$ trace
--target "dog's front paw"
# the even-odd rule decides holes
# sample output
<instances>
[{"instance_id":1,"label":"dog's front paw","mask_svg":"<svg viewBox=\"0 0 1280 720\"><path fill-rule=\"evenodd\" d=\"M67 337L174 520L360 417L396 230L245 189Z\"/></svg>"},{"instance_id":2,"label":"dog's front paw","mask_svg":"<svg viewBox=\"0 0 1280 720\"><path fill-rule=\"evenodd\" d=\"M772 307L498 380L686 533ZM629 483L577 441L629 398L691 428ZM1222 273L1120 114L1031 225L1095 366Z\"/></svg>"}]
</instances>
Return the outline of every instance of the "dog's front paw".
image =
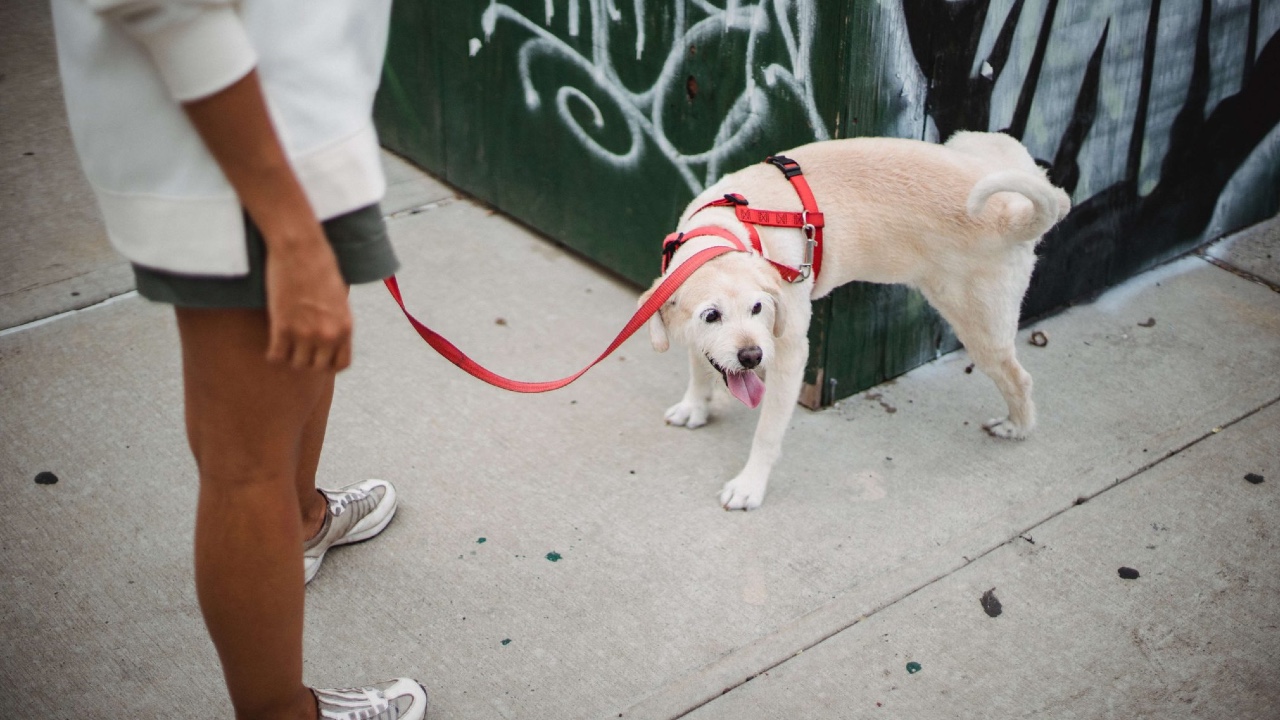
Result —
<instances>
[{"instance_id":1,"label":"dog's front paw","mask_svg":"<svg viewBox=\"0 0 1280 720\"><path fill-rule=\"evenodd\" d=\"M760 507L765 495L767 484L767 478L761 480L739 476L726 483L719 495L720 504L727 510L752 510Z\"/></svg>"},{"instance_id":2,"label":"dog's front paw","mask_svg":"<svg viewBox=\"0 0 1280 720\"><path fill-rule=\"evenodd\" d=\"M1025 439L1028 435L1029 429L1024 428L1006 417L992 420L983 425L983 428L986 432L994 437L1006 439L1021 440Z\"/></svg>"},{"instance_id":3,"label":"dog's front paw","mask_svg":"<svg viewBox=\"0 0 1280 720\"><path fill-rule=\"evenodd\" d=\"M668 425L683 426L693 430L706 424L708 419L708 404L687 401L683 401L667 409L665 416L665 421Z\"/></svg>"}]
</instances>

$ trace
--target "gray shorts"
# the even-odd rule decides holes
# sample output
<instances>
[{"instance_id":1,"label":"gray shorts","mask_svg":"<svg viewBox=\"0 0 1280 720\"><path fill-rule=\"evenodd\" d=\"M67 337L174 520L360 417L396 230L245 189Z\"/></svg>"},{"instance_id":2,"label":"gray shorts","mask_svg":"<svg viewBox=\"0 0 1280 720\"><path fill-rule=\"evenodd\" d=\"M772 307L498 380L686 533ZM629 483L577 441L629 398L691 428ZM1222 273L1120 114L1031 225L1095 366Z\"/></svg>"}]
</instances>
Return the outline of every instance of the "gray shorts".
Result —
<instances>
[{"instance_id":1,"label":"gray shorts","mask_svg":"<svg viewBox=\"0 0 1280 720\"><path fill-rule=\"evenodd\" d=\"M246 214L245 218L249 273L240 277L221 277L179 274L133 265L137 289L140 295L150 300L182 307L199 308L264 308L266 304L265 283L265 247L261 233ZM347 284L359 284L381 280L393 274L398 268L398 263L389 239L379 206L375 204L323 222L323 228L336 256L341 273Z\"/></svg>"}]
</instances>

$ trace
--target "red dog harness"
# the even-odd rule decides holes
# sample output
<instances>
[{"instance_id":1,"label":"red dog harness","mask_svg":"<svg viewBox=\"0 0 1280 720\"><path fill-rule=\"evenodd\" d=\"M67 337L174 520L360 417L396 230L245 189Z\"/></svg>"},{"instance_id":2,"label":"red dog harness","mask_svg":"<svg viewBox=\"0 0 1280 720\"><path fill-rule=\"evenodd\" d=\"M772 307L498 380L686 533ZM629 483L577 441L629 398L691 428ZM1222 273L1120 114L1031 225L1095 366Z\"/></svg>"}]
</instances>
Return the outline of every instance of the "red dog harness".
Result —
<instances>
[{"instance_id":1,"label":"red dog harness","mask_svg":"<svg viewBox=\"0 0 1280 720\"><path fill-rule=\"evenodd\" d=\"M752 250L772 264L783 279L791 283L801 282L812 275L815 279L820 271L822 256L822 234L825 218L817 208L816 201L798 163L784 156L770 156L765 160L780 169L798 194L803 208L802 212L757 210L750 207L746 198L739 194L728 194L701 207L694 214L710 207L732 206L739 221L745 226ZM805 249L804 260L798 269L773 261L765 256L756 225L779 227L792 227L801 229L805 237ZM662 271L664 275L672 257L681 245L695 237L714 236L727 240L739 251L748 251L741 241L729 231L716 226L701 226L687 232L670 234L664 239L662 255Z\"/></svg>"},{"instance_id":2,"label":"red dog harness","mask_svg":"<svg viewBox=\"0 0 1280 720\"><path fill-rule=\"evenodd\" d=\"M664 239L662 267L663 280L599 357L577 373L557 380L541 382L523 382L510 379L493 372L478 364L446 339L426 326L408 311L394 275L385 279L384 284L414 329L438 353L474 377L497 387L516 392L537 393L558 389L571 383L610 354L657 312L693 272L713 258L729 252L749 250L734 234L722 227L702 226L685 233L675 233ZM804 208L802 212L762 211L751 209L742 195L730 194L699 209L714 206L734 206L738 218L747 228L752 250L764 258L764 251L755 225L800 228L806 239L804 261L798 269L769 260L785 280L795 283L818 275L821 264L823 217L797 162L782 156L773 156L766 160L779 168L795 188ZM700 236L717 236L729 242L732 247L714 246L700 250L667 276L667 268L674 253L685 241Z\"/></svg>"}]
</instances>

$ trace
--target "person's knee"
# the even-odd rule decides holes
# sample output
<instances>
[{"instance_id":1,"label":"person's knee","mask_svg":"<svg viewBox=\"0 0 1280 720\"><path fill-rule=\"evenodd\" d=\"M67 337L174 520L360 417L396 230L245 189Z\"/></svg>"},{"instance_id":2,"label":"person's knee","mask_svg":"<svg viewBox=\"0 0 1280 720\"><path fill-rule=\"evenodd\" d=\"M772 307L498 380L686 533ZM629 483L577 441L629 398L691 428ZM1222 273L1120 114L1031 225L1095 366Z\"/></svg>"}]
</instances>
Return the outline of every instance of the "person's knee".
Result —
<instances>
[{"instance_id":1,"label":"person's knee","mask_svg":"<svg viewBox=\"0 0 1280 720\"><path fill-rule=\"evenodd\" d=\"M199 478L202 490L279 489L293 493L297 471L296 461L291 462L284 458L269 458L260 454L238 452L233 448L223 450L199 453L196 458Z\"/></svg>"}]
</instances>

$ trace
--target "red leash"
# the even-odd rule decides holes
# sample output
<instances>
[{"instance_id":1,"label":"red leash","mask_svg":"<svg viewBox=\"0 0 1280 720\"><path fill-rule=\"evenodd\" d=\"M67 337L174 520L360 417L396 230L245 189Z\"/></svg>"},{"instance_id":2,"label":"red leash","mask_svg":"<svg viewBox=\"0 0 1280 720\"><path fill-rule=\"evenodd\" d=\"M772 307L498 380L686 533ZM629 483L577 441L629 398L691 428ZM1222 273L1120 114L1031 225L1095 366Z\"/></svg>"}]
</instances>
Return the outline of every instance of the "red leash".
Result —
<instances>
[{"instance_id":1,"label":"red leash","mask_svg":"<svg viewBox=\"0 0 1280 720\"><path fill-rule=\"evenodd\" d=\"M715 226L702 226L685 233L673 233L664 240L662 270L665 275L669 263L680 246L694 237L715 236L730 242L733 246L714 246L700 251L668 274L600 356L575 374L553 381L525 382L509 379L479 365L449 341L415 318L407 309L394 274L383 282L414 329L434 350L467 373L493 386L516 392L538 393L556 390L572 383L614 351L656 313L692 273L708 261L727 252L748 251L746 245L726 229ZM747 200L740 195L728 195L705 206L734 206L738 219L745 225L753 250L764 258L763 248L755 224L800 228L806 237L805 260L798 269L768 260L786 281L794 283L817 275L821 264L823 217L797 162L783 156L773 156L765 160L779 168L794 187L804 208L803 212L760 211L748 207Z\"/></svg>"},{"instance_id":2,"label":"red leash","mask_svg":"<svg viewBox=\"0 0 1280 720\"><path fill-rule=\"evenodd\" d=\"M577 373L558 380L539 382L523 382L510 379L493 372L478 364L446 339L419 321L407 310L394 275L385 279L384 283L412 326L429 345L448 360L476 378L502 389L525 393L539 393L559 389L573 382L610 354L641 327L671 296L675 291L694 271L713 258L728 252L739 251L733 247L717 246L700 251L667 276L600 356Z\"/></svg>"}]
</instances>

